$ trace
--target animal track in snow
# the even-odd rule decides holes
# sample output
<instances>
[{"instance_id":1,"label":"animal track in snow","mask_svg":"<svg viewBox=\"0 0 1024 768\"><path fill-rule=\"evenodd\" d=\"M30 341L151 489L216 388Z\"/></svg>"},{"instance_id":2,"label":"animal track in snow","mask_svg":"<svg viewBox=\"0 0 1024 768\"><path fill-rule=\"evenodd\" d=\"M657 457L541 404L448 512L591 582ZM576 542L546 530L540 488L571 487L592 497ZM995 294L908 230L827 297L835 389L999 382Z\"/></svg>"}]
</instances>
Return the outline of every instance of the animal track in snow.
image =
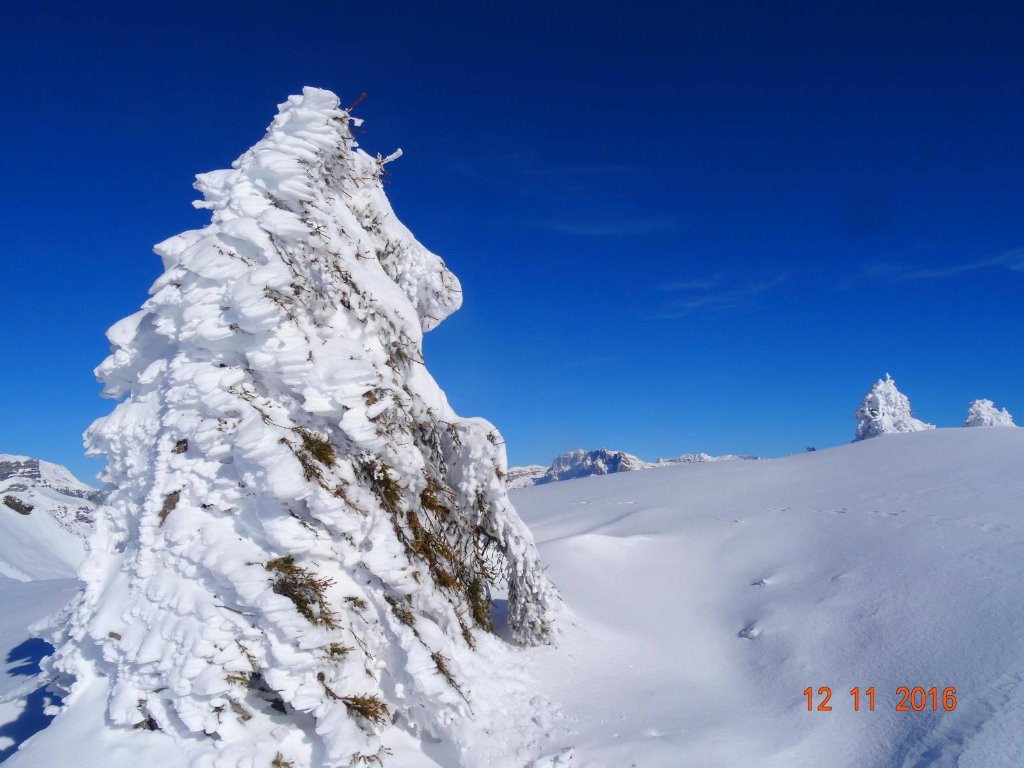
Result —
<instances>
[{"instance_id":1,"label":"animal track in snow","mask_svg":"<svg viewBox=\"0 0 1024 768\"><path fill-rule=\"evenodd\" d=\"M737 637L745 639L750 639L752 640L757 638L762 634L762 630L756 625L756 622L751 622L737 633Z\"/></svg>"}]
</instances>

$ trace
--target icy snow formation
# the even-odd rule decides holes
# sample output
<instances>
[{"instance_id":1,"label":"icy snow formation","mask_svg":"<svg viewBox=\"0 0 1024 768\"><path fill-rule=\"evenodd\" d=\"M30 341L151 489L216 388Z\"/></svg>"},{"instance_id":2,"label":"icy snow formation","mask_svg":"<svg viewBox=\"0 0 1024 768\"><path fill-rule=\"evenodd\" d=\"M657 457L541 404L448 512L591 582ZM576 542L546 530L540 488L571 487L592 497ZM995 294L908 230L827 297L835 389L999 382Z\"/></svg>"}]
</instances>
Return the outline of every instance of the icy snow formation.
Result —
<instances>
[{"instance_id":1,"label":"icy snow formation","mask_svg":"<svg viewBox=\"0 0 1024 768\"><path fill-rule=\"evenodd\" d=\"M117 487L97 518L97 532L82 574L87 588L53 642L60 647L50 665L69 695L65 711L95 699L96 685L108 686L107 718L115 727L153 729L172 735L193 766L374 765L402 733L447 744L452 765L501 765L516 758L529 729L513 728L502 699L524 696L518 651L490 633L491 587L507 588L510 634L523 645L550 641L558 597L539 565L532 537L507 499L503 440L489 422L457 417L422 361L422 336L461 305L458 279L397 220L382 188L385 161L358 149L350 125L358 124L328 91L308 88L281 106L266 135L231 166L196 178L213 223L156 245L165 268L142 309L110 328L111 355L96 369L106 396L123 400L85 434L90 453L107 455L106 481Z\"/></svg>"},{"instance_id":2,"label":"icy snow formation","mask_svg":"<svg viewBox=\"0 0 1024 768\"><path fill-rule=\"evenodd\" d=\"M934 429L934 425L928 424L912 417L909 399L897 389L895 382L887 372L885 379L877 380L865 397L855 414L857 425L854 442L889 433L898 433L913 432Z\"/></svg>"},{"instance_id":3,"label":"icy snow formation","mask_svg":"<svg viewBox=\"0 0 1024 768\"><path fill-rule=\"evenodd\" d=\"M1004 426L1011 427L1016 426L1008 409L997 409L993 401L986 399L978 399L972 401L969 405L968 415L963 426L972 427Z\"/></svg>"}]
</instances>

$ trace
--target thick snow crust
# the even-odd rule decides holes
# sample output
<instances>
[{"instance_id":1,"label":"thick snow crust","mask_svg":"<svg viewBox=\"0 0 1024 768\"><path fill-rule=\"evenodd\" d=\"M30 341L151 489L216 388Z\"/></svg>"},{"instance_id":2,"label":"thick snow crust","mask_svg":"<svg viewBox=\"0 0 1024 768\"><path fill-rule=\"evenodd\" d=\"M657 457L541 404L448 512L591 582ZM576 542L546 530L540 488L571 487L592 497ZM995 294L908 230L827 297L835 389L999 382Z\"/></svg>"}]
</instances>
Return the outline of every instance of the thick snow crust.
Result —
<instances>
[{"instance_id":1,"label":"thick snow crust","mask_svg":"<svg viewBox=\"0 0 1024 768\"><path fill-rule=\"evenodd\" d=\"M536 653L530 669L565 708L566 733L552 746L576 747L574 766L673 768L679 766L783 768L798 766L1015 768L1024 762L1024 433L1016 429L950 429L895 435L781 459L693 464L516 490L513 501L536 535L541 553L571 610L558 650ZM897 712L898 686L957 687L959 703L955 711ZM832 686L832 712L807 712L804 689ZM876 687L876 711L854 712L851 688Z\"/></svg>"}]
</instances>

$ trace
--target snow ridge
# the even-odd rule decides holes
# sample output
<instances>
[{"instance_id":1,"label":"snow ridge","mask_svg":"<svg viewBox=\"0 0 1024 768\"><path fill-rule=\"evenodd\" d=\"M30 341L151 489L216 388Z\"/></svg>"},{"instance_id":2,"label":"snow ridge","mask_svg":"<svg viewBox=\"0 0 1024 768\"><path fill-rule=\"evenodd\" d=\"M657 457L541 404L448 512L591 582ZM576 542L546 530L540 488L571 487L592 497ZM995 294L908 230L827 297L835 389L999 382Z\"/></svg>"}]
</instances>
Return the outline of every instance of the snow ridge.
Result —
<instances>
[{"instance_id":1,"label":"snow ridge","mask_svg":"<svg viewBox=\"0 0 1024 768\"><path fill-rule=\"evenodd\" d=\"M450 765L522 764L531 753L529 716L510 711L509 702L529 700L517 650L491 634L491 588L507 587L510 634L522 645L550 642L559 599L539 564L532 537L506 497L504 443L492 424L456 415L422 361L422 336L461 305L457 278L396 219L382 187L386 159L359 150L350 127L358 123L331 92L308 87L282 105L266 135L231 166L196 178L213 222L156 245L165 269L141 310L110 328L111 355L96 369L106 395L122 401L85 434L90 454L107 456L106 480L116 488L99 516L91 555L81 573L87 589L53 639L59 650L50 663L73 709L90 686L109 685L106 718L115 726L158 730L175 738L192 766L351 766L385 763L395 738L439 740L451 750Z\"/></svg>"},{"instance_id":2,"label":"snow ridge","mask_svg":"<svg viewBox=\"0 0 1024 768\"><path fill-rule=\"evenodd\" d=\"M909 399L897 389L895 382L887 372L885 379L877 380L865 397L855 414L857 425L854 442L875 437L884 434L914 432L935 429L934 425L928 424L913 417Z\"/></svg>"}]
</instances>

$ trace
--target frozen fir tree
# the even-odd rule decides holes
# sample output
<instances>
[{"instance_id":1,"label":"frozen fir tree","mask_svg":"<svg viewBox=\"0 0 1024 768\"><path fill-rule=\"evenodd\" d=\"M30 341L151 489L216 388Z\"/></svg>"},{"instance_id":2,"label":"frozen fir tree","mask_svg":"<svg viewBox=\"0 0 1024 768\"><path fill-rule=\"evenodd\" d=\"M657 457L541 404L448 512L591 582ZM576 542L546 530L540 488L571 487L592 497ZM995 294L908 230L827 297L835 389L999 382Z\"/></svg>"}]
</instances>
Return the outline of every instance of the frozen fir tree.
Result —
<instances>
[{"instance_id":1,"label":"frozen fir tree","mask_svg":"<svg viewBox=\"0 0 1024 768\"><path fill-rule=\"evenodd\" d=\"M68 692L90 680L108 685L106 719L116 727L154 729L173 735L196 766L344 766L386 763L393 729L445 742L458 765L500 764L515 754L517 736L502 744L505 698L523 695L520 653L492 633L492 589L507 593L509 634L522 645L550 642L558 599L539 563L532 537L507 499L503 439L489 422L457 417L423 362L422 337L461 305L460 282L396 218L381 186L387 159L359 150L351 129L359 124L329 91L308 88L282 105L264 137L227 169L197 176L198 206L212 211L211 225L170 238L156 247L165 269L141 310L110 328L111 355L96 369L106 395L121 402L85 434L90 453L107 457L106 481L116 488L99 517L90 559L82 571L86 589L68 619L50 667ZM500 754L481 754L485 741Z\"/></svg>"},{"instance_id":2,"label":"frozen fir tree","mask_svg":"<svg viewBox=\"0 0 1024 768\"><path fill-rule=\"evenodd\" d=\"M857 425L854 442L889 433L914 432L933 429L934 425L925 423L912 416L909 399L897 389L895 382L887 372L885 379L877 380L865 397L855 414Z\"/></svg>"},{"instance_id":3,"label":"frozen fir tree","mask_svg":"<svg viewBox=\"0 0 1024 768\"><path fill-rule=\"evenodd\" d=\"M1006 426L1011 427L1015 426L1012 416L1006 408L998 409L992 400L984 399L977 399L970 402L968 413L964 426L971 427Z\"/></svg>"}]
</instances>

